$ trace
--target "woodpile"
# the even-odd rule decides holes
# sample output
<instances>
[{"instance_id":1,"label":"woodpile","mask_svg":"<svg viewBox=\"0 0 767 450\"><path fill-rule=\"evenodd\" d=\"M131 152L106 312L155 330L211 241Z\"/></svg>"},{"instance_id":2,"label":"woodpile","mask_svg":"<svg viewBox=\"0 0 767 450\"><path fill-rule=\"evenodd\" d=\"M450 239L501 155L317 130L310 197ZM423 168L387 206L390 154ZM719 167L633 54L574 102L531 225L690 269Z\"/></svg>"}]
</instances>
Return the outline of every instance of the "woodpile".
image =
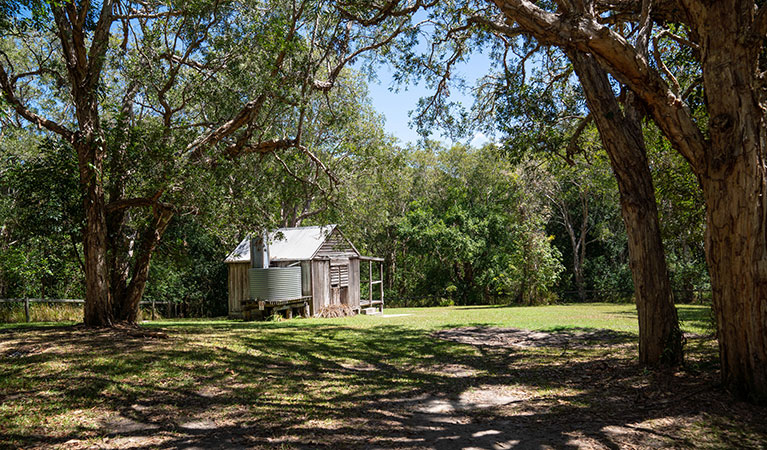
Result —
<instances>
[{"instance_id":1,"label":"woodpile","mask_svg":"<svg viewBox=\"0 0 767 450\"><path fill-rule=\"evenodd\" d=\"M354 315L354 310L347 305L339 304L335 304L333 305L329 305L322 307L315 317L324 318L336 318L349 316Z\"/></svg>"}]
</instances>

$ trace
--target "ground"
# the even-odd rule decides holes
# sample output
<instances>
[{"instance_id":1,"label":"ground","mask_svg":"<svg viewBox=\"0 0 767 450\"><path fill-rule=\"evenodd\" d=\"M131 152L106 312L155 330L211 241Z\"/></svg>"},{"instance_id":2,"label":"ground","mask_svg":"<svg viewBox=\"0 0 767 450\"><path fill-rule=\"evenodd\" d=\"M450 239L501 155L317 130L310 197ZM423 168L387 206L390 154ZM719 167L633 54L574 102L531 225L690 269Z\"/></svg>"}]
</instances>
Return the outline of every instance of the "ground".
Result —
<instances>
[{"instance_id":1,"label":"ground","mask_svg":"<svg viewBox=\"0 0 767 450\"><path fill-rule=\"evenodd\" d=\"M680 315L687 338L687 364L676 371L652 371L637 365L636 313L631 305L594 304L527 308L509 307L466 307L387 310L388 317L361 316L341 319L298 319L280 322L254 323L220 320L189 320L149 322L139 329L93 330L71 325L0 326L0 448L99 448L462 449L553 448L765 448L767 437L767 409L737 401L717 385L716 343L710 333L710 312L705 306L681 306Z\"/></svg>"}]
</instances>

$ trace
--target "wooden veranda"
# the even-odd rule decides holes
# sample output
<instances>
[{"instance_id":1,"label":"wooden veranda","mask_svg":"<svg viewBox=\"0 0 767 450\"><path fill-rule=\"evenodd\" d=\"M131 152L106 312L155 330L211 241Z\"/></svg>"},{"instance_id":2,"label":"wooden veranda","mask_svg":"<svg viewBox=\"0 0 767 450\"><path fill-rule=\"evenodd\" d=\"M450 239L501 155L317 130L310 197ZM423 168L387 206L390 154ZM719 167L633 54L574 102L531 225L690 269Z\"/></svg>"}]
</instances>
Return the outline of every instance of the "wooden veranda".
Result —
<instances>
[{"instance_id":1,"label":"wooden veranda","mask_svg":"<svg viewBox=\"0 0 767 450\"><path fill-rule=\"evenodd\" d=\"M367 256L360 256L359 259L360 263L368 262L368 271L369 275L368 280L368 299L362 298L360 300L360 310L362 311L366 308L379 308L381 314L383 313L384 303L384 291L383 278L384 270L383 266L384 262L384 258ZM373 267L374 263L378 263L379 267L379 279L375 280L373 278ZM379 291L379 299L374 298L374 290ZM377 285L377 289L373 287Z\"/></svg>"}]
</instances>

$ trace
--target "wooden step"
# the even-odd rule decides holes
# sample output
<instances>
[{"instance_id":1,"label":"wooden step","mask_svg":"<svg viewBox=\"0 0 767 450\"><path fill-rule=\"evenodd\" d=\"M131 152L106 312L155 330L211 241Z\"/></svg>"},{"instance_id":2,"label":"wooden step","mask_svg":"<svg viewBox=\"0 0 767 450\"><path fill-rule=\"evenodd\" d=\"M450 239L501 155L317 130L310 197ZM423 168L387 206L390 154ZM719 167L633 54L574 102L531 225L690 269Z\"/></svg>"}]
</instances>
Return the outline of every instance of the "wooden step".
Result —
<instances>
[{"instance_id":1,"label":"wooden step","mask_svg":"<svg viewBox=\"0 0 767 450\"><path fill-rule=\"evenodd\" d=\"M365 308L361 309L361 314L370 315L379 315L382 313L377 309L379 308L371 307L367 307L369 308Z\"/></svg>"}]
</instances>

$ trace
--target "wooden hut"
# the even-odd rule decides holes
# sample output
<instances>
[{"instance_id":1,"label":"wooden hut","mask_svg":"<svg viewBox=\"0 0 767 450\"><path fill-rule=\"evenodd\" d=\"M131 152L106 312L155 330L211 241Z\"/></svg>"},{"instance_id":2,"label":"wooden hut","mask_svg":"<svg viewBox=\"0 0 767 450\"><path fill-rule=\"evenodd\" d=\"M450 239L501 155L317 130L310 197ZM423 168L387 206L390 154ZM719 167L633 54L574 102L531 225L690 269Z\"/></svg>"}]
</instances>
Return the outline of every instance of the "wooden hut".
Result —
<instances>
[{"instance_id":1,"label":"wooden hut","mask_svg":"<svg viewBox=\"0 0 767 450\"><path fill-rule=\"evenodd\" d=\"M305 227L281 228L269 233L267 238L269 267L301 267L301 301L307 304L310 316L316 315L323 307L331 305L346 305L356 312L372 313L371 308L383 310L382 258L362 256L354 246L341 232L336 225ZM251 267L250 237L246 237L230 254L224 262L228 265L229 311L230 317L243 317L243 307L251 300L248 271ZM369 278L367 298L361 300L360 283L360 262L368 262ZM379 280L372 280L373 272L373 263L381 264ZM289 313L297 303L284 302ZM373 299L373 285L379 285L376 294L380 293L377 299Z\"/></svg>"}]
</instances>

